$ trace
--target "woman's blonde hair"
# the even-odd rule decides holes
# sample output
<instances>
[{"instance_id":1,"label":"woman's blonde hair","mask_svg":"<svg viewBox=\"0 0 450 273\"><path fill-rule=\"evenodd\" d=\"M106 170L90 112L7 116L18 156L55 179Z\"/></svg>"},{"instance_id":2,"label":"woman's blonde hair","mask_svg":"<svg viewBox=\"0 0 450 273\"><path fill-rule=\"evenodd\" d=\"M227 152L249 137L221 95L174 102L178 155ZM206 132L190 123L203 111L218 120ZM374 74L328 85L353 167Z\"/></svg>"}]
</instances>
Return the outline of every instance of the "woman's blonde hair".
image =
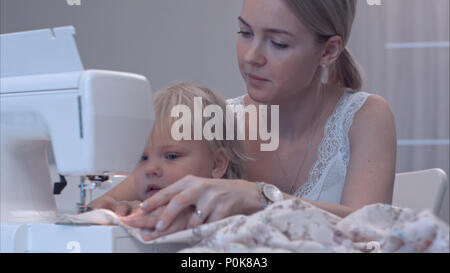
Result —
<instances>
[{"instance_id":1,"label":"woman's blonde hair","mask_svg":"<svg viewBox=\"0 0 450 273\"><path fill-rule=\"evenodd\" d=\"M226 102L218 93L211 89L192 83L183 82L175 84L157 92L154 97L154 104L156 116L156 121L155 126L161 126L161 132L169 132L172 125L177 119L171 116L172 108L178 105L186 105L194 114L194 98L199 96L202 100L202 114L205 107L209 105L216 105L220 107L225 118L227 111ZM210 151L213 152L219 148L224 148L228 156L229 160L227 170L222 178L233 179L246 179L245 160L249 159L245 155L244 145L243 141L235 140L227 140L224 136L223 140L212 139L212 141L207 141ZM227 125L223 121L223 134L226 136ZM212 118L203 117L202 122L203 125ZM195 123L191 120L192 127ZM236 115L232 115L236 120Z\"/></svg>"},{"instance_id":2,"label":"woman's blonde hair","mask_svg":"<svg viewBox=\"0 0 450 273\"><path fill-rule=\"evenodd\" d=\"M349 88L356 91L361 89L362 85L362 72L360 67L346 46L349 39L356 11L356 0L283 0L300 21L311 31L315 34L316 42L320 44L326 42L331 36L338 35L342 38L344 49L331 70L334 79L344 87Z\"/></svg>"}]
</instances>

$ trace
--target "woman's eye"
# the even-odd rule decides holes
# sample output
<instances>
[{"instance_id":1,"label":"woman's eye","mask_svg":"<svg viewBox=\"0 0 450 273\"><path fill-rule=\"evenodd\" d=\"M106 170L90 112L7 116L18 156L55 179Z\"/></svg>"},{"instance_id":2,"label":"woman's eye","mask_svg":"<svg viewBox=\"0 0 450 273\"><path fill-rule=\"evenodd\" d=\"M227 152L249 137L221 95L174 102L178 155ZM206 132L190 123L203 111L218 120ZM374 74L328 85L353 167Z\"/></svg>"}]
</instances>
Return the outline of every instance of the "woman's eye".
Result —
<instances>
[{"instance_id":1,"label":"woman's eye","mask_svg":"<svg viewBox=\"0 0 450 273\"><path fill-rule=\"evenodd\" d=\"M284 49L288 47L288 45L286 44L273 41L270 42L275 46L273 47L280 49Z\"/></svg>"},{"instance_id":2,"label":"woman's eye","mask_svg":"<svg viewBox=\"0 0 450 273\"><path fill-rule=\"evenodd\" d=\"M240 30L242 31L236 32L246 38L250 37L252 34L252 33L248 31L244 31Z\"/></svg>"},{"instance_id":3,"label":"woman's eye","mask_svg":"<svg viewBox=\"0 0 450 273\"><path fill-rule=\"evenodd\" d=\"M177 154L173 153L169 153L165 155L166 159L170 160L174 160L178 158L180 156Z\"/></svg>"}]
</instances>

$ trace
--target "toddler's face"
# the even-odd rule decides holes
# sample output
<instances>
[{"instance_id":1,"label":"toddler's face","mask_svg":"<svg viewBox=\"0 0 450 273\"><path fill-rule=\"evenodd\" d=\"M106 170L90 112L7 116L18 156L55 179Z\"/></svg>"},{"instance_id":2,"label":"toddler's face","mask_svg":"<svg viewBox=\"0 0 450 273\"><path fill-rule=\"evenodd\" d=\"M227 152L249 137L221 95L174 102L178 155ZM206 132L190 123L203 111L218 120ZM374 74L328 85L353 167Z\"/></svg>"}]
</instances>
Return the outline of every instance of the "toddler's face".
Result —
<instances>
[{"instance_id":1,"label":"toddler's face","mask_svg":"<svg viewBox=\"0 0 450 273\"><path fill-rule=\"evenodd\" d=\"M170 131L167 135L161 132L160 126L155 125L142 157L134 173L135 185L141 199L144 200L153 195L159 190L175 182L189 174L201 177L212 177L212 171L214 164L213 155L204 141L189 141L185 140L177 141L173 140L170 136Z\"/></svg>"}]
</instances>

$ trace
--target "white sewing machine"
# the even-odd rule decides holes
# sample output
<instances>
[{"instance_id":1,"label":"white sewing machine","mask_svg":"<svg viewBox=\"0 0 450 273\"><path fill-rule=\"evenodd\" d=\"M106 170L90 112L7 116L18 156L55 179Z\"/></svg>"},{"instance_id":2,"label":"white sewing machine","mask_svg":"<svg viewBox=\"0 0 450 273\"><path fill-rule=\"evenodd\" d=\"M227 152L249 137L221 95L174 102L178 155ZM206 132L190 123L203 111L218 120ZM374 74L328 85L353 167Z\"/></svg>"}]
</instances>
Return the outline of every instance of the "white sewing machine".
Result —
<instances>
[{"instance_id":1,"label":"white sewing machine","mask_svg":"<svg viewBox=\"0 0 450 273\"><path fill-rule=\"evenodd\" d=\"M107 252L172 251L173 249L153 245L147 246L141 244L120 227L87 225L83 226L55 224L58 215L47 157L47 145L52 144L56 165L59 173L64 176L82 176L80 203L78 207L80 211L86 210L85 195L86 187L98 185L112 175L130 173L135 167L146 144L154 119L150 84L145 77L128 73L94 70L84 70L73 36L75 32L73 27L58 28L7 34L1 35L1 214L1 252ZM89 178L97 182L91 185Z\"/></svg>"}]
</instances>

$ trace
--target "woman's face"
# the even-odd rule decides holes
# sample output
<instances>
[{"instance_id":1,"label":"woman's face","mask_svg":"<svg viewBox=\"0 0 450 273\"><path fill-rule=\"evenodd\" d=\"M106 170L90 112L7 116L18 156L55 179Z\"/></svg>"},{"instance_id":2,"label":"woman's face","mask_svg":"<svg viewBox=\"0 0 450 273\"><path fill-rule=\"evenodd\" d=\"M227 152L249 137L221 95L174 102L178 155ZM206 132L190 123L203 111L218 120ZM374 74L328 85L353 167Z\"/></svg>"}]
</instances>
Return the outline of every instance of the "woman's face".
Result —
<instances>
[{"instance_id":1,"label":"woman's face","mask_svg":"<svg viewBox=\"0 0 450 273\"><path fill-rule=\"evenodd\" d=\"M211 172L212 172L214 159L205 141L190 141L186 140L176 141L170 137L170 127L168 127L169 132L162 134L159 124L155 124L152 134L139 163L134 173L134 180L136 188L141 199L144 200L153 195L161 189L175 182L189 174L201 177L212 177Z\"/></svg>"},{"instance_id":2,"label":"woman's face","mask_svg":"<svg viewBox=\"0 0 450 273\"><path fill-rule=\"evenodd\" d=\"M314 39L314 35L303 25L281 0L245 0L239 19L238 17L240 31L237 41L237 54L240 71L246 83L249 96L258 103L272 103L289 100L294 96L309 86L319 69L320 54Z\"/></svg>"}]
</instances>

